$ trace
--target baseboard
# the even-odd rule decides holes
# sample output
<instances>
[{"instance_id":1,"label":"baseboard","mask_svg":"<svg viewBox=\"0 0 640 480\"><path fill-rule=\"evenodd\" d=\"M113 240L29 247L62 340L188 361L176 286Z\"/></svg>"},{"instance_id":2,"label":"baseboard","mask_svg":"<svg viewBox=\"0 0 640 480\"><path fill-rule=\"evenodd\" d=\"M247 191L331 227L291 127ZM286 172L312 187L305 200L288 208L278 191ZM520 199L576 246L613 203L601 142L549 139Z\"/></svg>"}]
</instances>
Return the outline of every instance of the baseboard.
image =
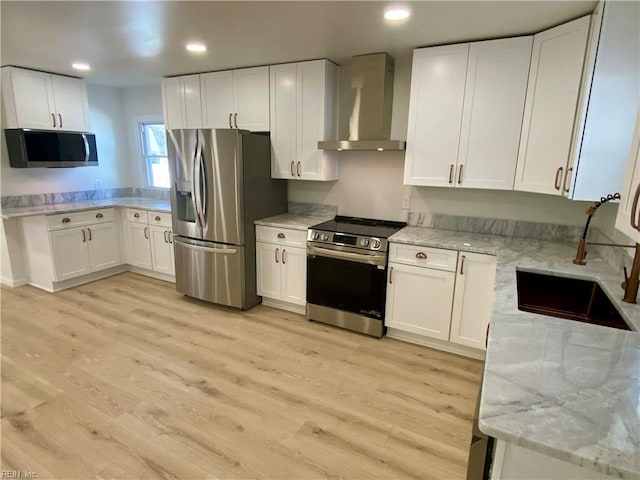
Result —
<instances>
[{"instance_id":1,"label":"baseboard","mask_svg":"<svg viewBox=\"0 0 640 480\"><path fill-rule=\"evenodd\" d=\"M306 312L306 305L300 305L266 297L262 297L262 304L266 306L301 314L304 315Z\"/></svg>"},{"instance_id":2,"label":"baseboard","mask_svg":"<svg viewBox=\"0 0 640 480\"><path fill-rule=\"evenodd\" d=\"M51 290L42 286L31 283L32 285L54 293L63 290L98 280L121 273L126 272L127 270L127 265L121 265L85 275L64 281L58 282L53 282L53 290Z\"/></svg>"},{"instance_id":3,"label":"baseboard","mask_svg":"<svg viewBox=\"0 0 640 480\"><path fill-rule=\"evenodd\" d=\"M434 339L417 334L407 332L394 328L388 327L386 334L387 337L436 349L441 350L460 355L481 360L485 360L485 351L479 350L461 345Z\"/></svg>"},{"instance_id":4,"label":"baseboard","mask_svg":"<svg viewBox=\"0 0 640 480\"><path fill-rule=\"evenodd\" d=\"M161 273L146 269L130 265L127 265L127 271L145 276L146 276L161 280L171 283L175 283L175 276L170 275Z\"/></svg>"},{"instance_id":5,"label":"baseboard","mask_svg":"<svg viewBox=\"0 0 640 480\"><path fill-rule=\"evenodd\" d=\"M0 278L0 282L1 284L12 288L18 287L29 284L29 279L26 277L15 280L16 279L9 279L5 277L1 277L3 278Z\"/></svg>"}]
</instances>

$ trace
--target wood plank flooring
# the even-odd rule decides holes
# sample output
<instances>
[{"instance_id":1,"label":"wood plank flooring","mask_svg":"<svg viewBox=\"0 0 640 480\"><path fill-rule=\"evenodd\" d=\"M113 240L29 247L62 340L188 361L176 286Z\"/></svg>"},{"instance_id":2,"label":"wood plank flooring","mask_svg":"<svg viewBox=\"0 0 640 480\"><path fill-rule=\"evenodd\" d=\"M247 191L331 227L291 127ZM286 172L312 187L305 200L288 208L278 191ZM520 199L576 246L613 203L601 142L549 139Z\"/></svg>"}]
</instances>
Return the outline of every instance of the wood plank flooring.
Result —
<instances>
[{"instance_id":1,"label":"wood plank flooring","mask_svg":"<svg viewBox=\"0 0 640 480\"><path fill-rule=\"evenodd\" d=\"M472 418L483 363L387 338L379 340L305 320L303 316L259 305L244 313L191 300L176 293L172 284L127 273L54 294L29 287L1 288L1 400L2 420L1 469L35 472L39 478L200 479L406 479L460 479L465 477Z\"/></svg>"}]
</instances>

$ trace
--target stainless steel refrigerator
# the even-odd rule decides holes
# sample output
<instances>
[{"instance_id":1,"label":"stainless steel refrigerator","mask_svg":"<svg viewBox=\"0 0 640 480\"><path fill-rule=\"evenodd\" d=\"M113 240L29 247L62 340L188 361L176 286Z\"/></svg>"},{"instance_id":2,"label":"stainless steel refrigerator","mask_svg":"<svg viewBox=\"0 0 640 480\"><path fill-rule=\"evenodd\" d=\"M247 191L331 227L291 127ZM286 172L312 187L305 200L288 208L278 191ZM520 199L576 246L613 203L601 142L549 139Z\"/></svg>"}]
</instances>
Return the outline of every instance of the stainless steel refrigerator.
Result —
<instances>
[{"instance_id":1,"label":"stainless steel refrigerator","mask_svg":"<svg viewBox=\"0 0 640 480\"><path fill-rule=\"evenodd\" d=\"M256 289L255 220L287 211L287 181L271 179L271 150L269 136L236 129L171 130L167 131L169 162L172 182L171 199L175 254L176 291L195 298L246 310L260 302Z\"/></svg>"}]
</instances>

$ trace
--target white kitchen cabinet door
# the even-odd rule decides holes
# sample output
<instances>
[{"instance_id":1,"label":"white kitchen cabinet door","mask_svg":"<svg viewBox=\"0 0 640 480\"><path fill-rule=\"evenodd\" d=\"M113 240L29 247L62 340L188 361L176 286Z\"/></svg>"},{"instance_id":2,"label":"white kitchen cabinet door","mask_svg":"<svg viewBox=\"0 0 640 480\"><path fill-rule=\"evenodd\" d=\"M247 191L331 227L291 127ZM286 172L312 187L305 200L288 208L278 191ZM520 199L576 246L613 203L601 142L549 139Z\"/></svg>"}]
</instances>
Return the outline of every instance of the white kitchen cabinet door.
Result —
<instances>
[{"instance_id":1,"label":"white kitchen cabinet door","mask_svg":"<svg viewBox=\"0 0 640 480\"><path fill-rule=\"evenodd\" d=\"M276 299L280 299L282 295L282 283L281 274L282 276L281 261L282 247L277 245L260 242L256 242L257 294L261 296Z\"/></svg>"},{"instance_id":2,"label":"white kitchen cabinet door","mask_svg":"<svg viewBox=\"0 0 640 480\"><path fill-rule=\"evenodd\" d=\"M221 71L201 74L201 91L204 128L234 128L232 123L234 110L233 97L233 71Z\"/></svg>"},{"instance_id":3,"label":"white kitchen cabinet door","mask_svg":"<svg viewBox=\"0 0 640 480\"><path fill-rule=\"evenodd\" d=\"M152 265L151 251L149 237L149 225L129 222L130 242L131 256L130 263L135 266L147 269L152 269L153 263Z\"/></svg>"},{"instance_id":4,"label":"white kitchen cabinet door","mask_svg":"<svg viewBox=\"0 0 640 480\"><path fill-rule=\"evenodd\" d=\"M491 318L494 296L496 265L496 256L471 253L459 252L458 267L456 275L453 308L451 323L450 341L461 345L484 350L488 324Z\"/></svg>"},{"instance_id":5,"label":"white kitchen cabinet door","mask_svg":"<svg viewBox=\"0 0 640 480\"><path fill-rule=\"evenodd\" d=\"M113 267L122 264L119 239L118 237L119 233L115 222L109 222L100 224L90 225L85 228L89 258L90 267L92 272Z\"/></svg>"},{"instance_id":6,"label":"white kitchen cabinet door","mask_svg":"<svg viewBox=\"0 0 640 480\"><path fill-rule=\"evenodd\" d=\"M408 332L448 341L450 327L455 277L455 273L451 272L393 263L389 264L385 326L391 327Z\"/></svg>"},{"instance_id":7,"label":"white kitchen cabinet door","mask_svg":"<svg viewBox=\"0 0 640 480\"><path fill-rule=\"evenodd\" d=\"M277 65L270 68L270 121L271 129L270 133L272 149L272 167L271 174L272 178L295 178L296 173L295 166L297 159L297 64L291 64Z\"/></svg>"},{"instance_id":8,"label":"white kitchen cabinet door","mask_svg":"<svg viewBox=\"0 0 640 480\"><path fill-rule=\"evenodd\" d=\"M327 60L316 60L318 61L300 62L297 66L297 128L296 132L297 140L297 162L295 166L295 171L297 178L307 180L337 180L337 151L318 150L318 141L337 139L337 129L336 114L338 106L338 67Z\"/></svg>"},{"instance_id":9,"label":"white kitchen cabinet door","mask_svg":"<svg viewBox=\"0 0 640 480\"><path fill-rule=\"evenodd\" d=\"M171 233L166 227L156 226L149 226L149 232L153 270L162 273L170 275L174 275L174 267L173 246L170 242L170 237Z\"/></svg>"},{"instance_id":10,"label":"white kitchen cabinet door","mask_svg":"<svg viewBox=\"0 0 640 480\"><path fill-rule=\"evenodd\" d=\"M404 184L421 186L453 186L454 178L454 170L457 163L469 47L469 43L448 46L424 48L414 50L410 97L407 139L407 148L405 157Z\"/></svg>"},{"instance_id":11,"label":"white kitchen cabinet door","mask_svg":"<svg viewBox=\"0 0 640 480\"><path fill-rule=\"evenodd\" d=\"M6 128L29 128L50 130L58 127L58 120L55 115L55 109L49 74L5 66L2 70L2 87L3 107L6 112Z\"/></svg>"},{"instance_id":12,"label":"white kitchen cabinet door","mask_svg":"<svg viewBox=\"0 0 640 480\"><path fill-rule=\"evenodd\" d=\"M238 116L234 120L234 127L254 131L270 131L269 96L269 66L258 67L235 70L233 72L234 108L233 113Z\"/></svg>"},{"instance_id":13,"label":"white kitchen cabinet door","mask_svg":"<svg viewBox=\"0 0 640 480\"><path fill-rule=\"evenodd\" d=\"M514 190L562 195L571 145L590 22L590 15L545 31L534 36L534 40L518 159Z\"/></svg>"},{"instance_id":14,"label":"white kitchen cabinet door","mask_svg":"<svg viewBox=\"0 0 640 480\"><path fill-rule=\"evenodd\" d=\"M51 247L55 281L62 281L66 280L90 273L91 269L87 245L88 236L82 227L77 227L49 232Z\"/></svg>"},{"instance_id":15,"label":"white kitchen cabinet door","mask_svg":"<svg viewBox=\"0 0 640 480\"><path fill-rule=\"evenodd\" d=\"M457 169L455 177L456 187L498 189L512 190L513 188L527 87L533 36L470 43L469 52Z\"/></svg>"},{"instance_id":16,"label":"white kitchen cabinet door","mask_svg":"<svg viewBox=\"0 0 640 480\"><path fill-rule=\"evenodd\" d=\"M185 128L186 121L185 119L183 90L180 77L167 78L162 80L163 107L165 127L168 129L180 129Z\"/></svg>"},{"instance_id":17,"label":"white kitchen cabinet door","mask_svg":"<svg viewBox=\"0 0 640 480\"><path fill-rule=\"evenodd\" d=\"M55 116L58 123L57 127L62 130L69 131L86 132L90 130L89 125L88 101L85 81L82 80L54 75L50 75L55 108Z\"/></svg>"},{"instance_id":18,"label":"white kitchen cabinet door","mask_svg":"<svg viewBox=\"0 0 640 480\"><path fill-rule=\"evenodd\" d=\"M288 247L284 247L281 256L282 280L281 299L288 302L301 305L306 305L306 274L307 260L306 249L302 248Z\"/></svg>"},{"instance_id":19,"label":"white kitchen cabinet door","mask_svg":"<svg viewBox=\"0 0 640 480\"><path fill-rule=\"evenodd\" d=\"M630 238L635 242L640 242L640 224L638 204L636 200L636 195L640 195L640 107L637 112L637 116L632 144L628 157L620 203L618 207L615 228Z\"/></svg>"},{"instance_id":20,"label":"white kitchen cabinet door","mask_svg":"<svg viewBox=\"0 0 640 480\"><path fill-rule=\"evenodd\" d=\"M203 128L202 109L200 79L200 74L179 77L181 80L181 87L183 92L184 112L184 118L185 124L184 128L191 129Z\"/></svg>"}]
</instances>

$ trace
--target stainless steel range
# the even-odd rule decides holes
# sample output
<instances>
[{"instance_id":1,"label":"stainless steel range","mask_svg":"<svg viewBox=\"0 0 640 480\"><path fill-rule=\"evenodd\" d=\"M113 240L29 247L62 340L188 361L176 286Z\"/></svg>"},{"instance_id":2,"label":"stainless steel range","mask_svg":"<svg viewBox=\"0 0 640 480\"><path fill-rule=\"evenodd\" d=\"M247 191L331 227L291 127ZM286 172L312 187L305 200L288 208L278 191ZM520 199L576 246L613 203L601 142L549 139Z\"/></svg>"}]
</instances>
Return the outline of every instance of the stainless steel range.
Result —
<instances>
[{"instance_id":1,"label":"stainless steel range","mask_svg":"<svg viewBox=\"0 0 640 480\"><path fill-rule=\"evenodd\" d=\"M405 222L399 222L339 216L334 219L314 226L308 230L307 245L307 308L306 315L309 319L378 337L383 336L386 298L386 278L388 250L387 238L405 226Z\"/></svg>"}]
</instances>

